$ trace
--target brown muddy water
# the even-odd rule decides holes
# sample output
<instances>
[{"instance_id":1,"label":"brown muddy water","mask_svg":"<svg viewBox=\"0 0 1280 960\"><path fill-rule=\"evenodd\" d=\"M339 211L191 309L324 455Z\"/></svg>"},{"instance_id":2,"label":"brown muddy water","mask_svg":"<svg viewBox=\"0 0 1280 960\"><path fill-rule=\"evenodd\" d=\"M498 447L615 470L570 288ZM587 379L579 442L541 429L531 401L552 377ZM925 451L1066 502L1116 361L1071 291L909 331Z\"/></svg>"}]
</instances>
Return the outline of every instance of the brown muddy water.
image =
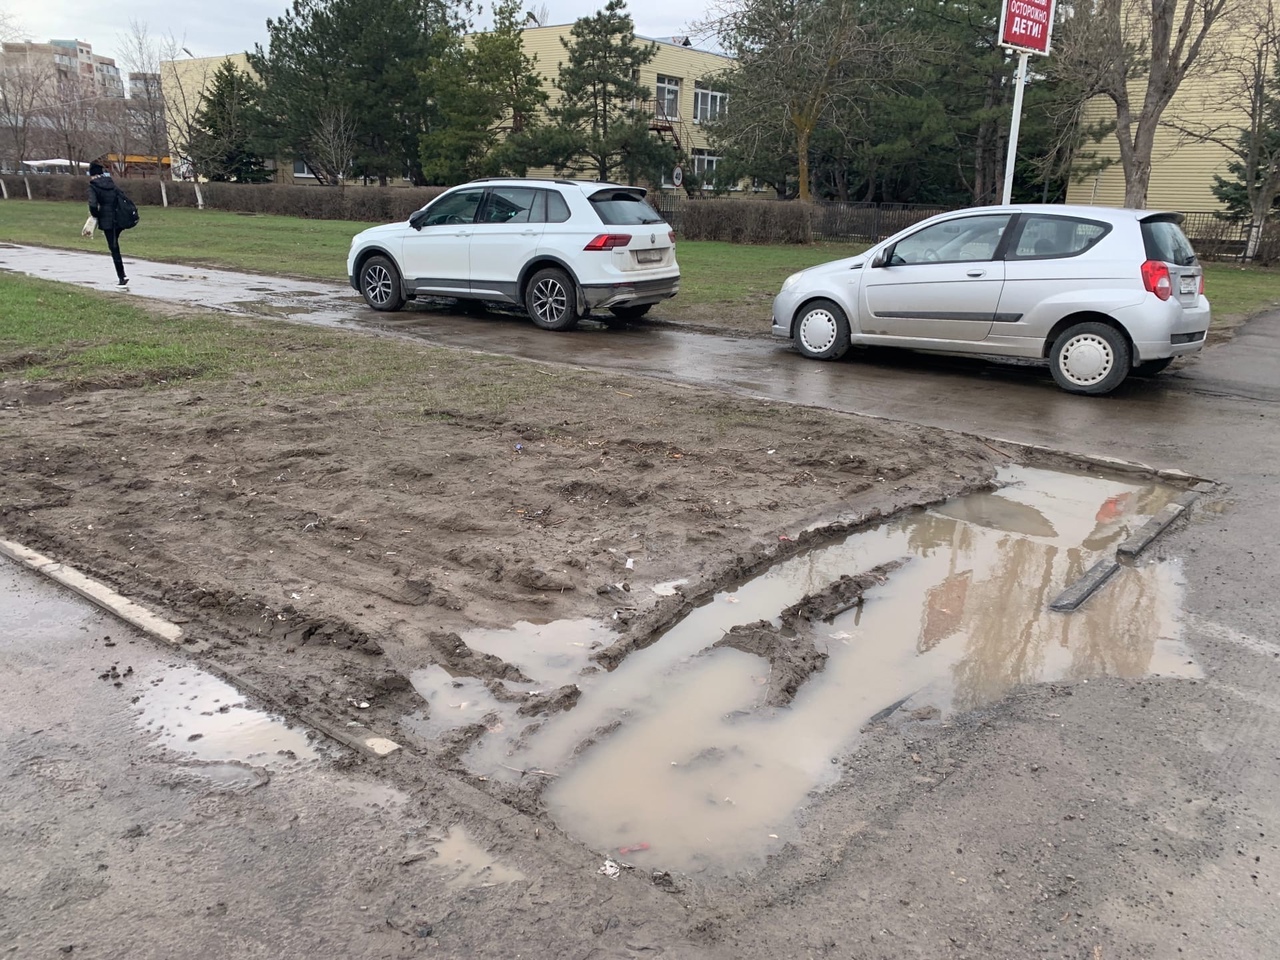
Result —
<instances>
[{"instance_id":1,"label":"brown muddy water","mask_svg":"<svg viewBox=\"0 0 1280 960\"><path fill-rule=\"evenodd\" d=\"M1181 569L1175 560L1153 560L1125 567L1081 609L1065 615L1047 610L1050 601L1179 492L1162 485L1029 468L1011 468L1001 475L1002 488L906 514L781 562L758 576L719 593L608 674L595 667L590 654L615 638L608 625L582 620L481 631L463 637L470 646L517 664L535 684L506 686L515 693L577 683L583 692L576 706L537 725L473 680L454 680L437 667L415 673L414 684L431 706L411 721L426 735L481 721L489 730L464 759L472 771L495 780L546 777L545 803L554 819L578 840L640 866L718 874L754 867L797 833L797 815L811 792L838 779L837 761L872 719L928 723L996 701L1018 684L1100 677L1201 676L1180 640ZM771 665L759 656L711 646L735 625L778 620L782 610L839 579L903 557L907 562L866 593L864 605L805 628L828 659L785 708L765 705Z\"/></svg>"},{"instance_id":2,"label":"brown muddy water","mask_svg":"<svg viewBox=\"0 0 1280 960\"><path fill-rule=\"evenodd\" d=\"M199 761L232 761L259 766L320 758L322 750L303 728L289 726L281 717L247 706L242 695L229 684L192 666L168 666L144 678L147 684L138 700L137 722L163 746Z\"/></svg>"}]
</instances>

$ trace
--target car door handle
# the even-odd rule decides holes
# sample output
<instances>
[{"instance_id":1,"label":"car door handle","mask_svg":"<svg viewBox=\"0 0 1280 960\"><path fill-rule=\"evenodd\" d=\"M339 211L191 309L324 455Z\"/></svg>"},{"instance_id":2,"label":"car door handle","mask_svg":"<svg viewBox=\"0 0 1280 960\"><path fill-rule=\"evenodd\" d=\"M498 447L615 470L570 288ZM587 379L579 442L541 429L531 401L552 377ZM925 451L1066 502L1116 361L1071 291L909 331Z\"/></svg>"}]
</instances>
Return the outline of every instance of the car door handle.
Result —
<instances>
[{"instance_id":1,"label":"car door handle","mask_svg":"<svg viewBox=\"0 0 1280 960\"><path fill-rule=\"evenodd\" d=\"M521 231L521 236L533 236L537 235L537 231L533 229L528 229Z\"/></svg>"},{"instance_id":2,"label":"car door handle","mask_svg":"<svg viewBox=\"0 0 1280 960\"><path fill-rule=\"evenodd\" d=\"M986 271L981 269L968 270L966 276L973 278L978 278L982 277L986 275Z\"/></svg>"},{"instance_id":3,"label":"car door handle","mask_svg":"<svg viewBox=\"0 0 1280 960\"><path fill-rule=\"evenodd\" d=\"M464 237L468 237L471 235L471 231L459 231L455 236Z\"/></svg>"}]
</instances>

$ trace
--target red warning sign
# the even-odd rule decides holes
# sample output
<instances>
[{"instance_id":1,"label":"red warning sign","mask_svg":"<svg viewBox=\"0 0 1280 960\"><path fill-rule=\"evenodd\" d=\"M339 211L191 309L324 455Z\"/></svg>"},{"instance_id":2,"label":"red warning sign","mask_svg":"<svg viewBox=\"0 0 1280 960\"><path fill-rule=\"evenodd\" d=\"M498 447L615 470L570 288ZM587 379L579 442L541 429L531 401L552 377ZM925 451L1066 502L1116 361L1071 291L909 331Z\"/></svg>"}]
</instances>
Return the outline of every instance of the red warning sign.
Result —
<instances>
[{"instance_id":1,"label":"red warning sign","mask_svg":"<svg viewBox=\"0 0 1280 960\"><path fill-rule=\"evenodd\" d=\"M1000 46L1043 55L1049 54L1054 14L1054 0L1005 0L1002 11L999 35Z\"/></svg>"}]
</instances>

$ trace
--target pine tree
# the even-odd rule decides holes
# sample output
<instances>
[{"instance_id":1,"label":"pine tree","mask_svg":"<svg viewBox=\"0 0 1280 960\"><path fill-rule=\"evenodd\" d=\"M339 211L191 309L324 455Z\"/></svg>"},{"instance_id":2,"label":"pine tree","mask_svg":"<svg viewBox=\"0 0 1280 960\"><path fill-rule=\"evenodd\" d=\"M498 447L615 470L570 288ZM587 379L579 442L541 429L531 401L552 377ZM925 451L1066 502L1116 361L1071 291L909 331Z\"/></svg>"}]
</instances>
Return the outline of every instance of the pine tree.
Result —
<instances>
[{"instance_id":1,"label":"pine tree","mask_svg":"<svg viewBox=\"0 0 1280 960\"><path fill-rule=\"evenodd\" d=\"M509 173L524 175L528 165L519 148L522 136L535 121L536 111L547 102L535 58L524 54L520 24L521 0L503 0L494 10L493 30L473 36L469 45L457 34L443 39L444 51L421 72L424 92L435 104L429 128L420 138L421 160L425 179L450 184L476 177Z\"/></svg>"},{"instance_id":2,"label":"pine tree","mask_svg":"<svg viewBox=\"0 0 1280 960\"><path fill-rule=\"evenodd\" d=\"M574 22L569 40L562 38L568 61L561 64L555 85L561 98L549 111L550 124L530 140L542 157L560 172L588 172L604 182L621 173L627 180L648 179L655 181L674 163L674 149L652 135L644 105L653 93L638 81L639 69L656 56L656 44L637 42L632 19L623 0L610 0L604 9Z\"/></svg>"},{"instance_id":3,"label":"pine tree","mask_svg":"<svg viewBox=\"0 0 1280 960\"><path fill-rule=\"evenodd\" d=\"M265 168L263 158L251 149L251 113L253 106L253 82L228 59L221 64L213 77L210 88L193 120L190 139L183 149L191 158L197 174L210 180L249 183L265 182L271 180L271 172Z\"/></svg>"}]
</instances>

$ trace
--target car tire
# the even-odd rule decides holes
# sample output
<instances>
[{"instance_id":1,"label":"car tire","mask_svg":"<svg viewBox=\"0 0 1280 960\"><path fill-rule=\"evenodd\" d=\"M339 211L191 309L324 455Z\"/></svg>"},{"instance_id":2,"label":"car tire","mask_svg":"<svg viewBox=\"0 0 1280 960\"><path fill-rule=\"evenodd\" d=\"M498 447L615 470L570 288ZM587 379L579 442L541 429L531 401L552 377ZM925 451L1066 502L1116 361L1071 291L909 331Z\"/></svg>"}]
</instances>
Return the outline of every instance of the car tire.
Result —
<instances>
[{"instance_id":1,"label":"car tire","mask_svg":"<svg viewBox=\"0 0 1280 960\"><path fill-rule=\"evenodd\" d=\"M375 255L366 260L359 270L359 290L367 305L376 311L394 312L400 310L405 302L400 274L394 263L387 256Z\"/></svg>"},{"instance_id":2,"label":"car tire","mask_svg":"<svg viewBox=\"0 0 1280 960\"><path fill-rule=\"evenodd\" d=\"M528 282L525 293L525 308L531 320L540 328L553 331L565 331L573 328L578 323L577 292L571 279L563 270L556 268L545 268L535 273Z\"/></svg>"},{"instance_id":3,"label":"car tire","mask_svg":"<svg viewBox=\"0 0 1280 960\"><path fill-rule=\"evenodd\" d=\"M1090 321L1077 324L1063 331L1052 344L1049 357L1051 373L1059 387L1071 393L1089 395L1103 395L1115 390L1125 379L1131 370L1131 350L1125 337L1114 328L1104 323Z\"/></svg>"},{"instance_id":4,"label":"car tire","mask_svg":"<svg viewBox=\"0 0 1280 960\"><path fill-rule=\"evenodd\" d=\"M805 304L796 314L793 329L793 340L799 352L809 358L825 360L837 360L849 350L851 336L849 322L843 310L833 301L821 299Z\"/></svg>"},{"instance_id":5,"label":"car tire","mask_svg":"<svg viewBox=\"0 0 1280 960\"><path fill-rule=\"evenodd\" d=\"M625 322L639 319L647 314L650 310L653 304L645 304L641 305L622 305L609 308L609 313L619 320Z\"/></svg>"},{"instance_id":6,"label":"car tire","mask_svg":"<svg viewBox=\"0 0 1280 960\"><path fill-rule=\"evenodd\" d=\"M1131 372L1133 376L1144 377L1152 377L1158 375L1168 368L1175 358L1169 357L1140 362L1136 365Z\"/></svg>"}]
</instances>

